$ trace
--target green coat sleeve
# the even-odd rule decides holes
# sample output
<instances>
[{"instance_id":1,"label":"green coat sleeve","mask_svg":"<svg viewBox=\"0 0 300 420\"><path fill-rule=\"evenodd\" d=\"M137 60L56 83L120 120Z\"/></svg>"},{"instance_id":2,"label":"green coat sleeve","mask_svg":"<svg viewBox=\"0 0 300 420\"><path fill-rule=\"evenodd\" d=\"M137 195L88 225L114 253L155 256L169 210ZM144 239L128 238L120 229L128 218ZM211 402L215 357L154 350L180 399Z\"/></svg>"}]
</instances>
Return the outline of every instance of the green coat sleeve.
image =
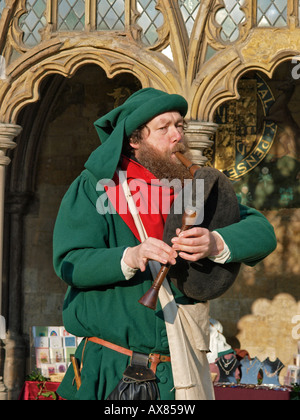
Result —
<instances>
[{"instance_id":1,"label":"green coat sleeve","mask_svg":"<svg viewBox=\"0 0 300 420\"><path fill-rule=\"evenodd\" d=\"M239 262L250 266L254 266L266 257L276 249L277 242L273 226L269 222L261 213L254 209L240 204L240 213L241 219L238 223L216 230L223 238L230 250L231 256L228 262Z\"/></svg>"},{"instance_id":2,"label":"green coat sleeve","mask_svg":"<svg viewBox=\"0 0 300 420\"><path fill-rule=\"evenodd\" d=\"M106 217L97 213L96 204L98 196L95 188L87 177L81 175L72 184L62 201L58 214L54 230L53 241L53 261L56 274L69 285L79 288L89 288L105 286L121 281L125 280L120 263L123 253L126 247L124 246L115 246L110 248L110 236L109 222Z\"/></svg>"}]
</instances>

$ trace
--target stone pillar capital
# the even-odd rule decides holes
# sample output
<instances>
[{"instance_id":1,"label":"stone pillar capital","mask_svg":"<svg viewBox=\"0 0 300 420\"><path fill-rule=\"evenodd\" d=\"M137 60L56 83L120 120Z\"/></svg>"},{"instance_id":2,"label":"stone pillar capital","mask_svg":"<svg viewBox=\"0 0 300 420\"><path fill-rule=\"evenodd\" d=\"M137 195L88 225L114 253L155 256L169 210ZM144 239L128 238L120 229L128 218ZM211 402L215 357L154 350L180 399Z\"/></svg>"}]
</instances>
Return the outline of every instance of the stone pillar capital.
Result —
<instances>
[{"instance_id":1,"label":"stone pillar capital","mask_svg":"<svg viewBox=\"0 0 300 420\"><path fill-rule=\"evenodd\" d=\"M18 125L12 124L10 124L0 123L0 165L4 165L5 166L9 165L10 161L11 161L10 158L6 156L6 154L7 150L12 149L16 147L16 143L13 141L15 137L19 135L22 129L22 127Z\"/></svg>"},{"instance_id":2,"label":"stone pillar capital","mask_svg":"<svg viewBox=\"0 0 300 420\"><path fill-rule=\"evenodd\" d=\"M203 166L207 162L207 158L203 155L203 151L208 148L212 146L214 142L212 139L218 128L217 124L211 122L197 121L188 121L188 125L185 131L188 146L190 149L189 156L193 163Z\"/></svg>"}]
</instances>

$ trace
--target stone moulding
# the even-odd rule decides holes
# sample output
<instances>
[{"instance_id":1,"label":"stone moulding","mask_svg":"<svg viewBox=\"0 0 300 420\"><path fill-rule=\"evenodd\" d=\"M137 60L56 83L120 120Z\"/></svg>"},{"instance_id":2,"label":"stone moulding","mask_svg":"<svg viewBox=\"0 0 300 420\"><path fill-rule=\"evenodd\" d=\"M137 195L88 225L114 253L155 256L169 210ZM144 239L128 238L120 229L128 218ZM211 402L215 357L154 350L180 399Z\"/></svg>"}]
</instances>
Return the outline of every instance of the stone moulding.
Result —
<instances>
[{"instance_id":1,"label":"stone moulding","mask_svg":"<svg viewBox=\"0 0 300 420\"><path fill-rule=\"evenodd\" d=\"M0 121L7 123L15 123L19 112L26 104L39 100L39 86L43 79L54 72L70 78L76 72L78 68L86 64L97 64L106 71L107 76L111 78L122 72L129 72L139 79L143 87L152 86L173 93L179 93L186 97L190 106L188 117L193 120L212 122L216 108L226 101L239 98L237 87L238 81L243 74L251 70L259 70L271 77L276 67L284 61L290 60L300 54L300 27L291 32L284 29L273 31L275 43L268 43L271 34L269 29L258 29L250 31L246 40L217 52L213 58L202 65L190 85L179 74L174 63L162 54L158 52L140 48L129 39L121 36L119 40L106 36L96 37L90 35L83 38L78 37L61 39L55 38L44 42L24 54L6 69L7 79L0 81Z\"/></svg>"},{"instance_id":2,"label":"stone moulding","mask_svg":"<svg viewBox=\"0 0 300 420\"><path fill-rule=\"evenodd\" d=\"M152 86L172 93L181 91L180 85L176 77L176 71L171 61L159 53L143 50L137 48L133 49L131 44L122 40L119 44L111 38L101 42L96 38L89 37L84 40L67 39L63 41L59 40L51 40L29 51L7 68L7 80L0 81L0 121L7 122L15 122L19 112L26 104L39 100L39 86L43 79L49 75L55 73L70 77L76 72L78 68L86 64L97 64L106 71L108 77L111 78L122 72L129 72L139 79L144 87ZM153 65L153 56L156 60Z\"/></svg>"}]
</instances>

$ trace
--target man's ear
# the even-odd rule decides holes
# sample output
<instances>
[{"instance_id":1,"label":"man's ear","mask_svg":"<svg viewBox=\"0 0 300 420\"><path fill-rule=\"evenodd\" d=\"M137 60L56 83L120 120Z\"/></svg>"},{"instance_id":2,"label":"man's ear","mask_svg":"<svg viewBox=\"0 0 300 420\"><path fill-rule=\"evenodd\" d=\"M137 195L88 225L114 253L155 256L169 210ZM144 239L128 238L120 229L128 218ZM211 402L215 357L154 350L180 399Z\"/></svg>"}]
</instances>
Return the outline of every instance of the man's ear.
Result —
<instances>
[{"instance_id":1,"label":"man's ear","mask_svg":"<svg viewBox=\"0 0 300 420\"><path fill-rule=\"evenodd\" d=\"M129 142L130 145L133 149L138 150L140 146L140 143L138 142L133 142L135 141L131 138L130 137Z\"/></svg>"}]
</instances>

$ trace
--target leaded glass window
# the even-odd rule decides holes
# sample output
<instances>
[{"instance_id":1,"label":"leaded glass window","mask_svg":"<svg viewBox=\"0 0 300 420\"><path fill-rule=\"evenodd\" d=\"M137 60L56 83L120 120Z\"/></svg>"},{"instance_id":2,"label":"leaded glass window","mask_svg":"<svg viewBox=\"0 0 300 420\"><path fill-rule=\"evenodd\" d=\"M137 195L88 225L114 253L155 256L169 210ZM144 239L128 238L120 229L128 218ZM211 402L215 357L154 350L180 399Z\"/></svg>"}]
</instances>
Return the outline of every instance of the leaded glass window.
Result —
<instances>
[{"instance_id":1,"label":"leaded glass window","mask_svg":"<svg viewBox=\"0 0 300 420\"><path fill-rule=\"evenodd\" d=\"M240 32L239 31L239 26L245 19L245 15L241 8L243 0L224 0L225 8L220 9L216 14L216 20L219 25L221 25L222 29L220 34L223 41L228 42L232 42L236 41L239 37Z\"/></svg>"},{"instance_id":2,"label":"leaded glass window","mask_svg":"<svg viewBox=\"0 0 300 420\"><path fill-rule=\"evenodd\" d=\"M83 31L85 28L85 0L58 0L58 16L57 29L60 31Z\"/></svg>"},{"instance_id":3,"label":"leaded glass window","mask_svg":"<svg viewBox=\"0 0 300 420\"><path fill-rule=\"evenodd\" d=\"M124 0L97 0L97 30L124 30L125 26L125 4Z\"/></svg>"},{"instance_id":4,"label":"leaded glass window","mask_svg":"<svg viewBox=\"0 0 300 420\"><path fill-rule=\"evenodd\" d=\"M6 78L6 62L5 58L1 55L0 56L0 80L5 80Z\"/></svg>"},{"instance_id":5,"label":"leaded glass window","mask_svg":"<svg viewBox=\"0 0 300 420\"><path fill-rule=\"evenodd\" d=\"M48 29L44 32L46 37L53 31L83 31L87 30L94 31L123 31L131 25L137 23L141 29L141 41L148 46L155 45L158 40L158 29L164 25L164 17L161 11L156 8L158 2L154 0L22 0L20 9L23 13L19 19L18 23L23 35L23 43L29 48L39 44L43 33L43 29ZM244 0L218 0L216 13L212 11L215 20L220 26L220 37L223 42L234 42L239 38L241 26L246 20L246 16L243 7L248 8L252 5L249 19L252 19L252 11L255 15L255 24L260 27L283 27L288 25L287 0L258 0L251 2ZM189 36L191 36L201 5L201 0L165 0L165 6L179 8ZM296 5L300 27L300 0L290 0L290 4ZM6 5L5 0L0 0L0 18ZM139 14L136 20L136 10ZM129 13L131 8L134 13Z\"/></svg>"},{"instance_id":6,"label":"leaded glass window","mask_svg":"<svg viewBox=\"0 0 300 420\"><path fill-rule=\"evenodd\" d=\"M19 28L24 32L23 38L23 42L26 46L31 47L37 45L41 40L40 30L46 26L46 19L44 15L46 6L46 0L26 0L26 8L28 12L22 15L19 20Z\"/></svg>"},{"instance_id":7,"label":"leaded glass window","mask_svg":"<svg viewBox=\"0 0 300 420\"><path fill-rule=\"evenodd\" d=\"M257 0L257 25L260 27L282 27L287 26L287 0Z\"/></svg>"},{"instance_id":8,"label":"leaded glass window","mask_svg":"<svg viewBox=\"0 0 300 420\"><path fill-rule=\"evenodd\" d=\"M200 5L200 1L198 0L178 0L180 9L187 29L188 34L190 37L194 24L198 11Z\"/></svg>"},{"instance_id":9,"label":"leaded glass window","mask_svg":"<svg viewBox=\"0 0 300 420\"><path fill-rule=\"evenodd\" d=\"M3 10L5 6L5 0L0 0L0 17L1 17Z\"/></svg>"},{"instance_id":10,"label":"leaded glass window","mask_svg":"<svg viewBox=\"0 0 300 420\"><path fill-rule=\"evenodd\" d=\"M151 45L155 44L158 39L157 28L163 25L163 17L161 13L155 8L156 4L156 1L150 0L137 0L137 9L140 14L140 16L137 21L138 25L142 28L143 33L142 37L142 41L146 44Z\"/></svg>"}]
</instances>

